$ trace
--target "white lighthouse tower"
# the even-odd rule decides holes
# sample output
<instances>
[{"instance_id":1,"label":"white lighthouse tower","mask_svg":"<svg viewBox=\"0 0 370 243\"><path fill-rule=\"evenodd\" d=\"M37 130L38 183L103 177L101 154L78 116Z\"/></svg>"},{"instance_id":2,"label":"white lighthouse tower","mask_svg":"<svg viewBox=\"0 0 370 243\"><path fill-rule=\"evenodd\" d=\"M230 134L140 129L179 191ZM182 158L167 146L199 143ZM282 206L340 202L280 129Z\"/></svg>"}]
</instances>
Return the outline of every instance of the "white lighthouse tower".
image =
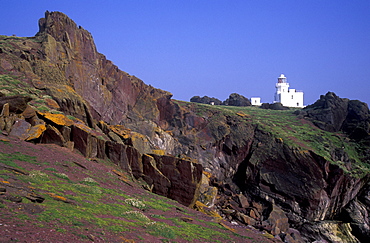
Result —
<instances>
[{"instance_id":1,"label":"white lighthouse tower","mask_svg":"<svg viewBox=\"0 0 370 243\"><path fill-rule=\"evenodd\" d=\"M284 74L281 74L278 78L278 83L276 83L276 90L275 94L274 103L280 103L284 106L291 107L303 108L304 107L303 102L303 93L302 91L298 91L294 89L289 89L289 83L287 83L287 79Z\"/></svg>"}]
</instances>

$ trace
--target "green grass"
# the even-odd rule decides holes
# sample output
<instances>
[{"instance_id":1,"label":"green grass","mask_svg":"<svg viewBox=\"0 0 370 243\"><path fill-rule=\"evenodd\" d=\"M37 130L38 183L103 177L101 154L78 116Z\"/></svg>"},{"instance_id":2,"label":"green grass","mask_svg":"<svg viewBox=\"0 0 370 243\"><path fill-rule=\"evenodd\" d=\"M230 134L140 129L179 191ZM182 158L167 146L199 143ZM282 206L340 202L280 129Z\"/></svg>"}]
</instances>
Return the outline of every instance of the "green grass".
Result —
<instances>
[{"instance_id":1,"label":"green grass","mask_svg":"<svg viewBox=\"0 0 370 243\"><path fill-rule=\"evenodd\" d=\"M203 104L176 101L181 107L186 107L191 110L197 115L205 118L209 121L213 135L217 140L221 139L225 134L235 132L231 129L240 129L240 127L251 125L257 127L257 129L270 134L276 139L291 147L297 149L303 153L305 152L312 151L334 164L339 166L346 172L358 178L370 173L370 165L363 161L358 151L360 150L358 144L353 141L348 140L345 135L339 132L337 133L328 132L320 129L309 122L298 118L293 112L298 109L282 110L275 110L263 109L251 106L246 107L226 106L215 106ZM348 155L351 161L353 161L351 170L346 169L343 163L332 160L332 148L339 148L344 150ZM240 126L231 128L225 125L226 121L225 117L233 117L239 122ZM236 131L245 135L246 131Z\"/></svg>"},{"instance_id":2,"label":"green grass","mask_svg":"<svg viewBox=\"0 0 370 243\"><path fill-rule=\"evenodd\" d=\"M23 169L22 167L18 165L15 161L21 161L34 164L38 164L36 157L32 156L25 155L21 153L17 152L13 153L0 153L0 163L2 163L6 165L21 169Z\"/></svg>"}]
</instances>

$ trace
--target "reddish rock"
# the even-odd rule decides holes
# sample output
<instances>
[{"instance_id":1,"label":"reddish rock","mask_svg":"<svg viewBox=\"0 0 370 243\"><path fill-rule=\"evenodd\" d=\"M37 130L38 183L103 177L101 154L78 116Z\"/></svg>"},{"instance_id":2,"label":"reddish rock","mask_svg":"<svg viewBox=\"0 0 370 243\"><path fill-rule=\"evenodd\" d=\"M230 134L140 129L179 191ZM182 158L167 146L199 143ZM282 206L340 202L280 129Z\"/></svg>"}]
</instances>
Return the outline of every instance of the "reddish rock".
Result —
<instances>
[{"instance_id":1,"label":"reddish rock","mask_svg":"<svg viewBox=\"0 0 370 243\"><path fill-rule=\"evenodd\" d=\"M27 107L27 103L32 100L30 97L26 97L17 95L18 96L8 96L0 97L0 109L2 109L4 105L8 103L9 105L9 110L10 112L19 114L23 112Z\"/></svg>"},{"instance_id":2,"label":"reddish rock","mask_svg":"<svg viewBox=\"0 0 370 243\"><path fill-rule=\"evenodd\" d=\"M152 191L153 192L160 195L165 196L167 197L171 186L171 182L157 167L155 159L152 156L148 155L143 155L143 171L144 175L143 179L151 186L153 186Z\"/></svg>"},{"instance_id":3,"label":"reddish rock","mask_svg":"<svg viewBox=\"0 0 370 243\"><path fill-rule=\"evenodd\" d=\"M168 197L177 201L184 205L189 206L193 206L198 196L199 192L200 181L202 176L202 165L192 162L188 160L179 159L172 156L166 156L152 155L156 162L157 167L161 172L166 177L171 181L171 185L170 189L168 193Z\"/></svg>"},{"instance_id":4,"label":"reddish rock","mask_svg":"<svg viewBox=\"0 0 370 243\"><path fill-rule=\"evenodd\" d=\"M29 136L28 132L31 127L31 124L22 119L17 119L13 125L9 134L11 136L17 137L18 138L22 140L26 140Z\"/></svg>"},{"instance_id":5,"label":"reddish rock","mask_svg":"<svg viewBox=\"0 0 370 243\"><path fill-rule=\"evenodd\" d=\"M106 154L109 159L114 163L120 166L121 168L129 173L131 173L131 168L127 157L126 150L127 146L122 144L117 143L112 141L107 141L106 144Z\"/></svg>"},{"instance_id":6,"label":"reddish rock","mask_svg":"<svg viewBox=\"0 0 370 243\"><path fill-rule=\"evenodd\" d=\"M63 146L65 142L65 141L62 135L59 131L58 129L51 125L47 125L46 128L46 129L43 134L40 141L42 143L52 144L56 144L60 146Z\"/></svg>"}]
</instances>

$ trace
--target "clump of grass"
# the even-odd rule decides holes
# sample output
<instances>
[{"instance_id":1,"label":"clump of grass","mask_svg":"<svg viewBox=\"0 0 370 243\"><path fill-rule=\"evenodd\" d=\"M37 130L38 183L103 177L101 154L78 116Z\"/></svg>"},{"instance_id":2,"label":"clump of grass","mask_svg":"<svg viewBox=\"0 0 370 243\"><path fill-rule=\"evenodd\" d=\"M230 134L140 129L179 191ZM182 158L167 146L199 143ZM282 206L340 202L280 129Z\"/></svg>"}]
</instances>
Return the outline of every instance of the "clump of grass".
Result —
<instances>
[{"instance_id":1,"label":"clump of grass","mask_svg":"<svg viewBox=\"0 0 370 243\"><path fill-rule=\"evenodd\" d=\"M172 227L170 227L164 223L160 222L150 222L146 224L145 227L148 231L148 233L154 236L167 238L168 239L174 239L177 237L176 232Z\"/></svg>"},{"instance_id":2,"label":"clump of grass","mask_svg":"<svg viewBox=\"0 0 370 243\"><path fill-rule=\"evenodd\" d=\"M74 185L76 189L80 191L81 192L91 194L102 194L102 190L98 187L94 186L90 186L83 184L79 184L79 183Z\"/></svg>"},{"instance_id":3,"label":"clump of grass","mask_svg":"<svg viewBox=\"0 0 370 243\"><path fill-rule=\"evenodd\" d=\"M59 178L64 179L70 181L69 176L64 173L52 173L53 175Z\"/></svg>"},{"instance_id":4,"label":"clump of grass","mask_svg":"<svg viewBox=\"0 0 370 243\"><path fill-rule=\"evenodd\" d=\"M80 183L83 184L91 186L95 186L99 184L99 183L92 178L88 177L84 178L81 182L80 180Z\"/></svg>"}]
</instances>

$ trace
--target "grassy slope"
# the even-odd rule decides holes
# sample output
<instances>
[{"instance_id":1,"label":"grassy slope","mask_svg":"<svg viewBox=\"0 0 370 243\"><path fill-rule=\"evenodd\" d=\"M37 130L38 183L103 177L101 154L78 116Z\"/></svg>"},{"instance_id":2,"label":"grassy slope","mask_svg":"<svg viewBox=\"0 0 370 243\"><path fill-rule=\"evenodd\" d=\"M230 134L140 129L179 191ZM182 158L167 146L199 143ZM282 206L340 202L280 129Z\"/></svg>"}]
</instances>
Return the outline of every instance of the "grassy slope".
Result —
<instances>
[{"instance_id":1,"label":"grassy slope","mask_svg":"<svg viewBox=\"0 0 370 243\"><path fill-rule=\"evenodd\" d=\"M178 204L174 201L143 190L115 166L108 161L91 161L69 151L53 145L35 145L19 141L7 141L3 136L0 142L0 188L7 188L6 194L0 196L0 227L8 226L8 232L0 235L0 241L6 241L12 238L19 240L30 239L37 235L38 240L43 239L47 242L55 242L61 240L70 241L123 242L257 242L269 241L266 237L244 228L229 229L218 222L207 216ZM24 191L42 196L45 200L41 203L31 202L25 195ZM13 202L20 198L23 202Z\"/></svg>"},{"instance_id":2,"label":"grassy slope","mask_svg":"<svg viewBox=\"0 0 370 243\"><path fill-rule=\"evenodd\" d=\"M245 123L249 123L256 124L260 130L271 133L275 139L279 139L286 144L303 152L312 151L321 156L332 163L339 165L345 172L357 177L361 177L370 173L370 165L362 161L357 151L359 145L350 140L342 133L332 133L319 129L310 122L304 119L300 119L293 114L294 110L270 110L257 107L214 106L203 104L191 103L191 107L196 114L210 119L214 116L221 116L236 116L243 117ZM352 162L352 169L348 170L342 161L332 161L331 152L332 148L339 148L344 150L349 156ZM188 102L177 101L180 106L190 106Z\"/></svg>"}]
</instances>

